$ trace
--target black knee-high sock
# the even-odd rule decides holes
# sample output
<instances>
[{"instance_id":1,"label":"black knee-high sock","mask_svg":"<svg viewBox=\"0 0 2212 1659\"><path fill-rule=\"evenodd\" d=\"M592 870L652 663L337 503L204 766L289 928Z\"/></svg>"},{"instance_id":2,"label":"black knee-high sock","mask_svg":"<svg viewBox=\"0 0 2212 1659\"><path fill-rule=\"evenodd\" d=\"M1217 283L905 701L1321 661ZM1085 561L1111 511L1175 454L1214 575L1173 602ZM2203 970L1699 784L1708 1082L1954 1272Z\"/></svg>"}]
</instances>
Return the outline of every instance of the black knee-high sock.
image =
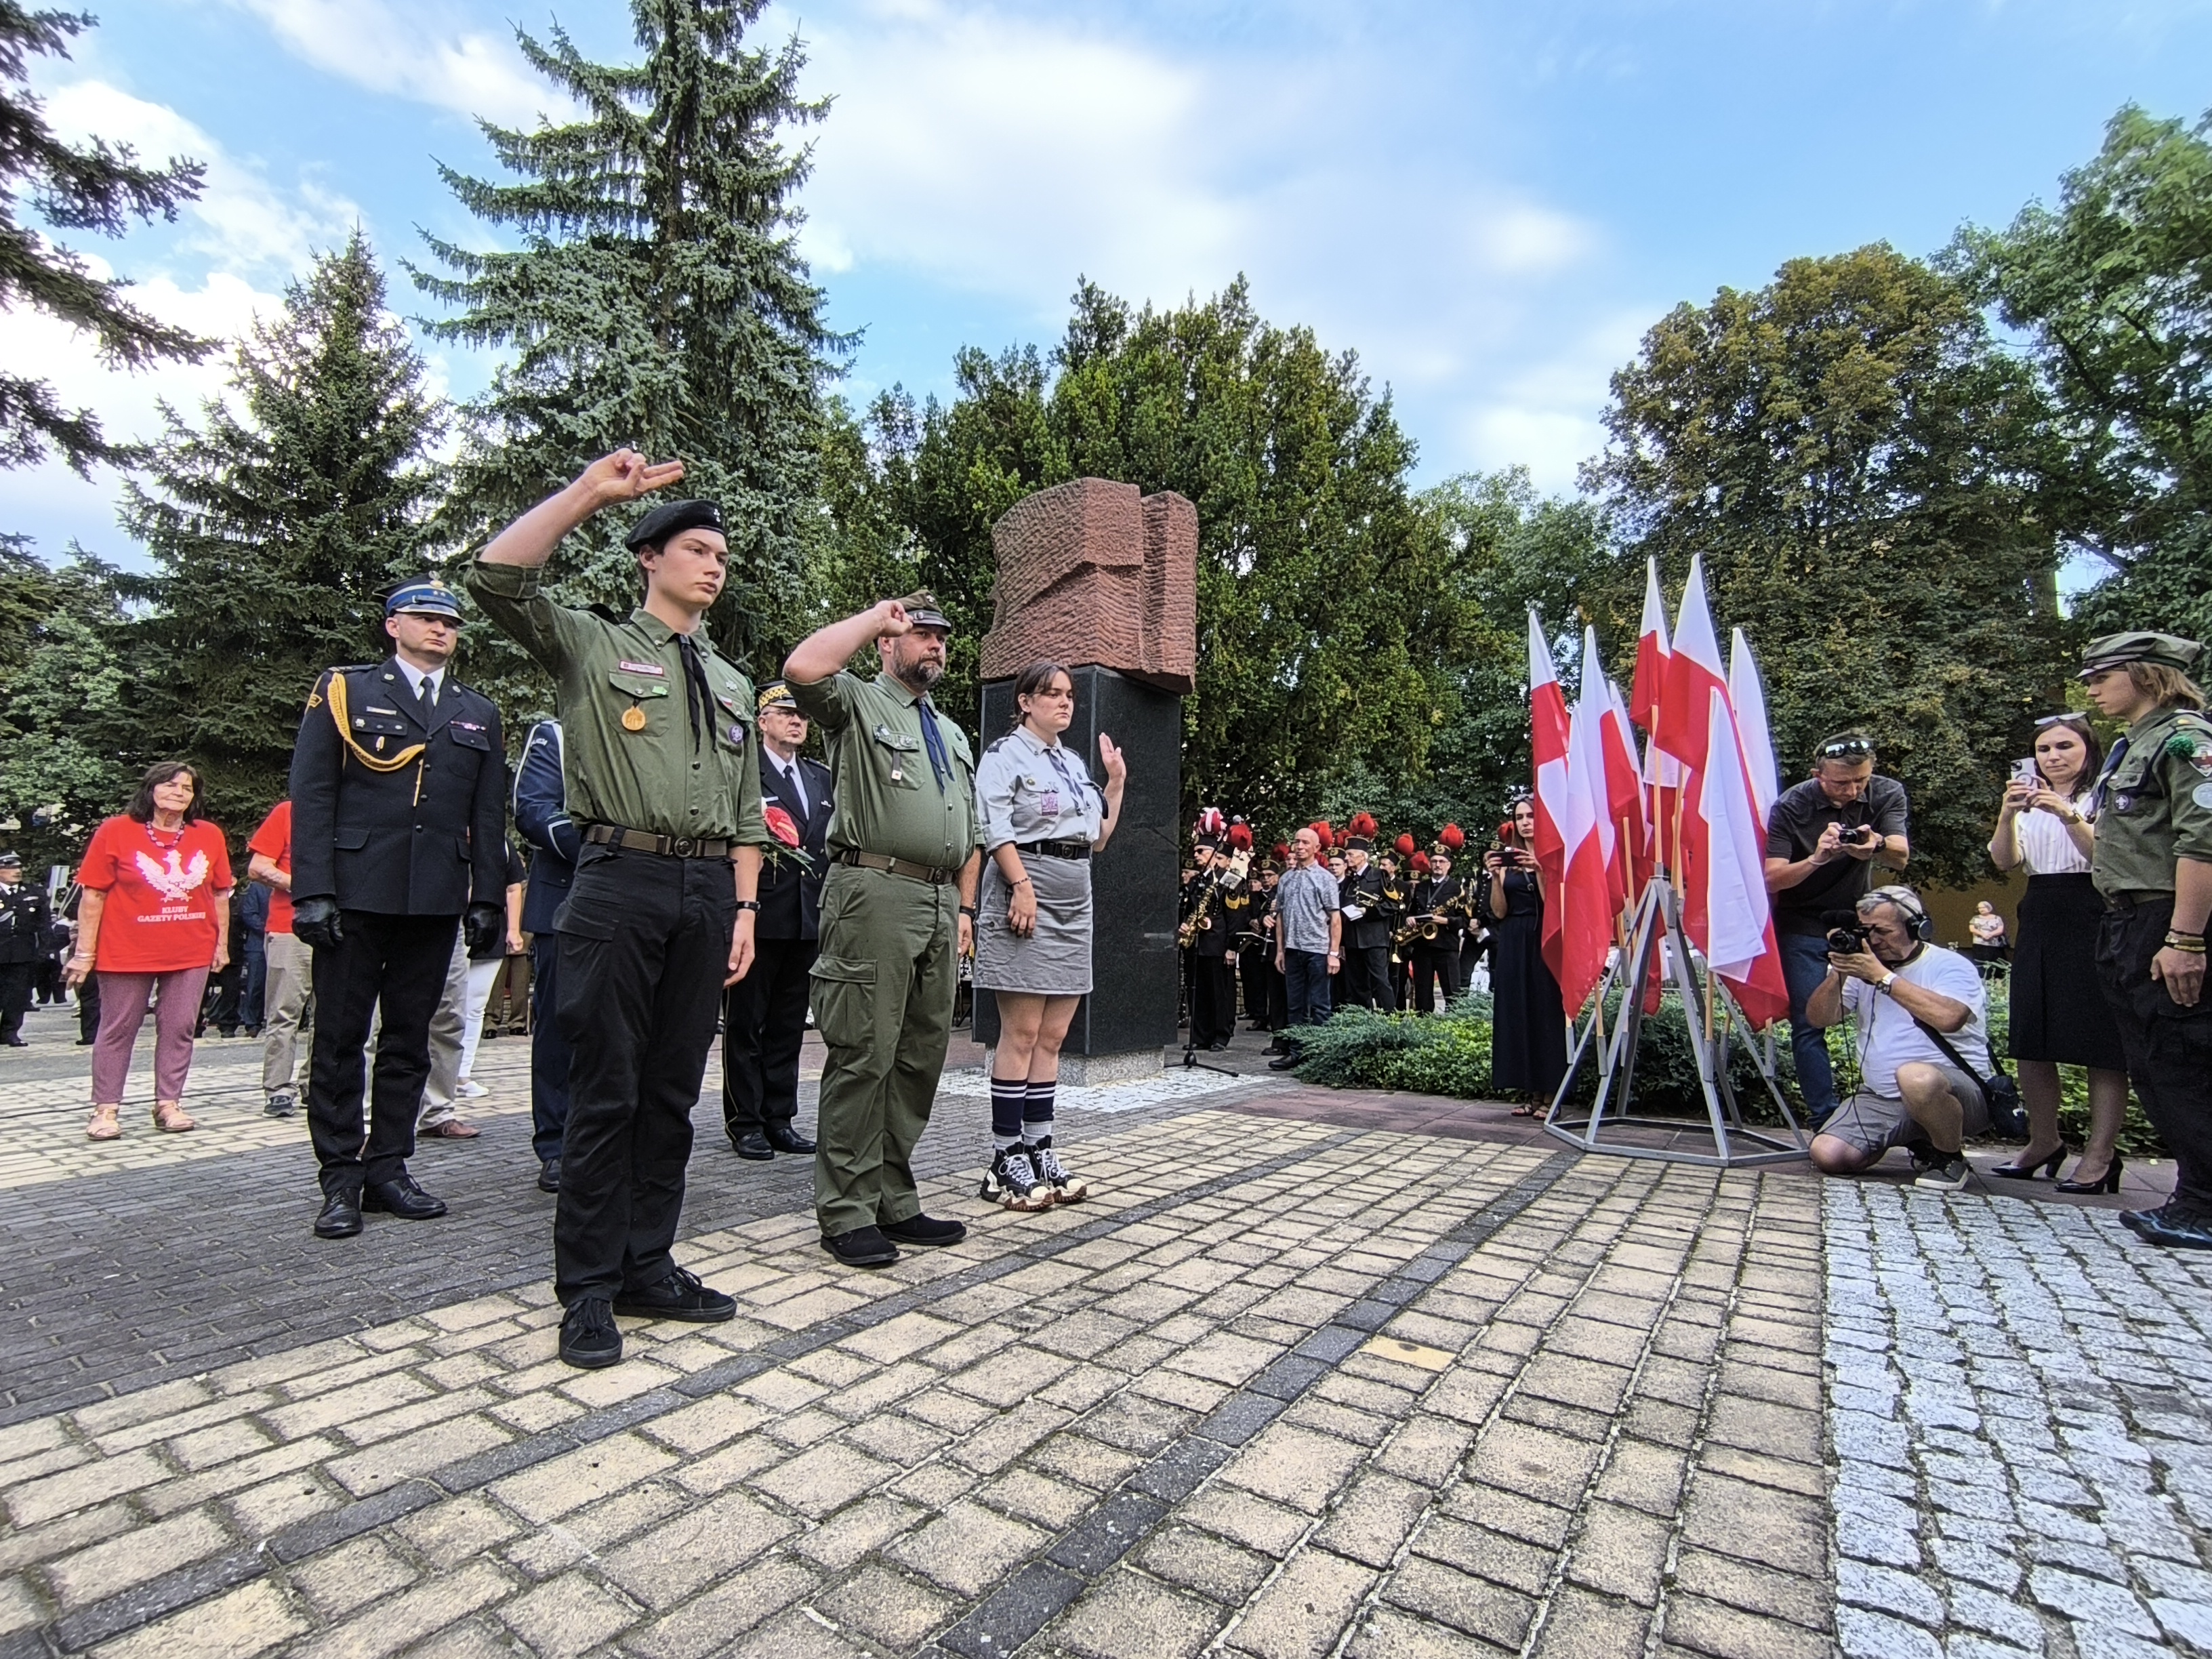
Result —
<instances>
[{"instance_id":1,"label":"black knee-high sock","mask_svg":"<svg viewBox=\"0 0 2212 1659\"><path fill-rule=\"evenodd\" d=\"M1023 1139L1023 1117L1027 1104L1028 1085L1025 1079L1004 1079L994 1076L991 1079L992 1127L994 1149L1003 1150L1020 1145Z\"/></svg>"},{"instance_id":2,"label":"black knee-high sock","mask_svg":"<svg viewBox=\"0 0 2212 1659\"><path fill-rule=\"evenodd\" d=\"M1027 1084L1020 1130L1022 1138L1026 1143L1033 1145L1052 1135L1057 1078L1040 1082L1032 1080Z\"/></svg>"}]
</instances>

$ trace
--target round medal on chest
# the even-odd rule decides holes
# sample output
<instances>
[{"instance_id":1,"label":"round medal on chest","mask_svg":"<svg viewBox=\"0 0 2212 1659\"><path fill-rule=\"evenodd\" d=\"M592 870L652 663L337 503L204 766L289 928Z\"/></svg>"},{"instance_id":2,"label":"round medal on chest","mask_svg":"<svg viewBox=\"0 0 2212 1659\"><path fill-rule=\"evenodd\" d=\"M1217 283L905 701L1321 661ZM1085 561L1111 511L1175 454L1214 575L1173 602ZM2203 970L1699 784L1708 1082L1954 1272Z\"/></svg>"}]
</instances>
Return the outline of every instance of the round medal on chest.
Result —
<instances>
[{"instance_id":1,"label":"round medal on chest","mask_svg":"<svg viewBox=\"0 0 2212 1659\"><path fill-rule=\"evenodd\" d=\"M625 729L632 732L637 732L644 730L647 723L647 718L641 708L634 706L621 715L621 723Z\"/></svg>"}]
</instances>

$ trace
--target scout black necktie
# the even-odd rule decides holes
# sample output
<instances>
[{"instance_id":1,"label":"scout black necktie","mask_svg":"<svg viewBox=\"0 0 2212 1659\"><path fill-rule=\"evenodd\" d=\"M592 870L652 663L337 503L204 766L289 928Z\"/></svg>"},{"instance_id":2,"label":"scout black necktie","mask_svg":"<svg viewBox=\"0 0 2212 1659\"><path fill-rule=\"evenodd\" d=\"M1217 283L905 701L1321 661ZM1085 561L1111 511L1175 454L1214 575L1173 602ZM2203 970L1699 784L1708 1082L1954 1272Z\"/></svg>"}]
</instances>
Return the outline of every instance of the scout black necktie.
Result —
<instances>
[{"instance_id":1,"label":"scout black necktie","mask_svg":"<svg viewBox=\"0 0 2212 1659\"><path fill-rule=\"evenodd\" d=\"M2094 789L2089 804L2089 811L2092 817L2101 814L2105 803L2106 786L2116 772L2129 747L2129 738L2124 735L2117 739L2108 754Z\"/></svg>"},{"instance_id":2,"label":"scout black necktie","mask_svg":"<svg viewBox=\"0 0 2212 1659\"><path fill-rule=\"evenodd\" d=\"M945 793L952 769L942 734L938 726L933 704L925 695L920 701L922 732L931 765L940 793Z\"/></svg>"},{"instance_id":3,"label":"scout black necktie","mask_svg":"<svg viewBox=\"0 0 2212 1659\"><path fill-rule=\"evenodd\" d=\"M711 729L714 723L714 702L696 641L688 635L678 638L686 684L687 704L695 749L699 744L703 728Z\"/></svg>"}]
</instances>

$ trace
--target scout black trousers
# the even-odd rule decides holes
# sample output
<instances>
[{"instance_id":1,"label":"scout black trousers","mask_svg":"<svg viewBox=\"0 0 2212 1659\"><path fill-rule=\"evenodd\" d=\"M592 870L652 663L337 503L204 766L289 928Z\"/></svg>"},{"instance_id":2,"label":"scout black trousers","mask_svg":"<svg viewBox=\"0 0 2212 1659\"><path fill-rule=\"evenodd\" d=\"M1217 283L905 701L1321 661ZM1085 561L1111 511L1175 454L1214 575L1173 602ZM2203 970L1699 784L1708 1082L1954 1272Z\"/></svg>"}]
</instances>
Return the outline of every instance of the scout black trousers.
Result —
<instances>
[{"instance_id":1,"label":"scout black trousers","mask_svg":"<svg viewBox=\"0 0 2212 1659\"><path fill-rule=\"evenodd\" d=\"M555 1232L556 1288L564 1307L586 1296L612 1300L625 1286L643 1290L669 1274L693 1134L690 1114L699 1097L719 1008L736 913L732 872L727 860L684 859L587 844L556 925L560 937L556 1014L572 1049Z\"/></svg>"},{"instance_id":2,"label":"scout black trousers","mask_svg":"<svg viewBox=\"0 0 2212 1659\"><path fill-rule=\"evenodd\" d=\"M2212 998L2203 998L2191 1008L2180 1007L2148 971L2172 925L2172 901L2171 896L2105 912L2096 948L2100 978L2120 1032L2129 1078L2154 1127L2178 1162L2174 1200L2195 1218L2212 1220Z\"/></svg>"},{"instance_id":3,"label":"scout black trousers","mask_svg":"<svg viewBox=\"0 0 2212 1659\"><path fill-rule=\"evenodd\" d=\"M341 912L341 944L313 951L312 980L316 1010L307 1114L325 1198L396 1178L414 1151L416 1124L429 1071L428 1029L445 986L459 919L456 916L386 915L347 909ZM364 1050L373 1018L379 1027L372 1084L368 1086L369 1123L363 1134Z\"/></svg>"},{"instance_id":4,"label":"scout black trousers","mask_svg":"<svg viewBox=\"0 0 2212 1659\"><path fill-rule=\"evenodd\" d=\"M789 1128L796 1113L801 1054L810 994L810 972L819 952L818 941L792 939L758 940L756 964L745 978L726 990L724 998L724 1122L730 1139L773 1127Z\"/></svg>"}]
</instances>

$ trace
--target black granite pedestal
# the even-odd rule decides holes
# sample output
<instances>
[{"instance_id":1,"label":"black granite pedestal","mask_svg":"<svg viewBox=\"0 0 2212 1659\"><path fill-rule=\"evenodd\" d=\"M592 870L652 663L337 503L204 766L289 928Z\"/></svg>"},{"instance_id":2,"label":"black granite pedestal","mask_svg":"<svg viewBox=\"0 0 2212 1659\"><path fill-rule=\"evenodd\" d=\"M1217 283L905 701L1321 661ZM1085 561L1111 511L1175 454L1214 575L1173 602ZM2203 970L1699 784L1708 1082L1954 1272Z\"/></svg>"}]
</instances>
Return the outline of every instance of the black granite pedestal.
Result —
<instances>
[{"instance_id":1,"label":"black granite pedestal","mask_svg":"<svg viewBox=\"0 0 2212 1659\"><path fill-rule=\"evenodd\" d=\"M1182 699L1107 668L1073 668L1076 716L1061 741L1088 762L1093 779L1103 781L1096 738L1103 730L1122 749L1129 767L1121 818L1107 850L1093 860L1094 913L1093 990L1079 1009L1062 1051L1064 1060L1087 1059L1091 1066L1064 1066L1062 1077L1073 1084L1076 1073L1106 1074L1097 1062L1115 1056L1145 1056L1152 1064L1176 1036L1178 967L1176 947ZM1002 679L983 687L981 729L987 746L1017 720L1012 681ZM974 1037L986 1046L995 1043L999 1022L994 995L979 988L975 999Z\"/></svg>"}]
</instances>

